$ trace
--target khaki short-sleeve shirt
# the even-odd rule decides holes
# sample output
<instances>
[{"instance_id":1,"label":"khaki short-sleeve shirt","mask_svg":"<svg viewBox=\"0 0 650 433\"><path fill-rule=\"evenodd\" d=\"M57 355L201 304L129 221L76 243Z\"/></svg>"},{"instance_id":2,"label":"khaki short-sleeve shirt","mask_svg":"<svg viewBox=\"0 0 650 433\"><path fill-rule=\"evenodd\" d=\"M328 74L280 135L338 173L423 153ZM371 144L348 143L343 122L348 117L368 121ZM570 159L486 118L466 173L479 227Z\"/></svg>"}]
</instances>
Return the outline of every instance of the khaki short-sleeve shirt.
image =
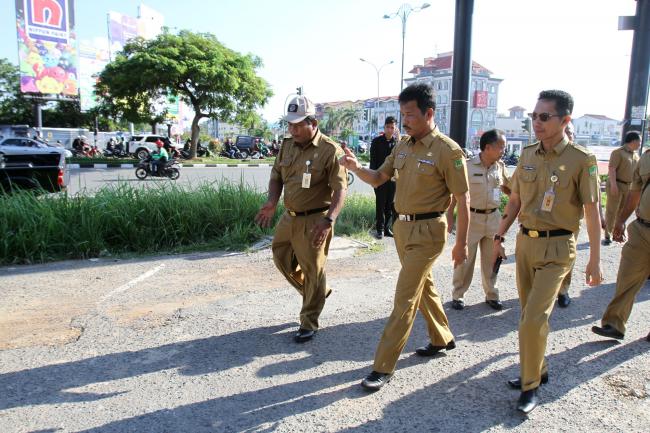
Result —
<instances>
[{"instance_id":1,"label":"khaki short-sleeve shirt","mask_svg":"<svg viewBox=\"0 0 650 433\"><path fill-rule=\"evenodd\" d=\"M284 205L288 210L301 212L330 206L333 191L347 189L347 173L344 167L339 164L339 158L343 155L343 151L337 143L318 130L311 142L302 147L296 144L293 139L285 139L277 156L271 171L271 179L282 182L284 190ZM304 174L311 174L311 179L307 188L303 188L303 182Z\"/></svg>"},{"instance_id":2,"label":"khaki short-sleeve shirt","mask_svg":"<svg viewBox=\"0 0 650 433\"><path fill-rule=\"evenodd\" d=\"M644 154L641 157L634 171L632 183L630 189L633 191L642 191L642 193L637 211L637 216L647 221L650 221L650 185L648 184L650 181L650 150L646 150Z\"/></svg>"},{"instance_id":3,"label":"khaki short-sleeve shirt","mask_svg":"<svg viewBox=\"0 0 650 433\"><path fill-rule=\"evenodd\" d=\"M625 145L612 151L609 162L609 167L612 167L616 169L616 180L622 182L629 184L632 180L634 169L639 160L639 155L635 152L629 151Z\"/></svg>"},{"instance_id":4,"label":"khaki short-sleeve shirt","mask_svg":"<svg viewBox=\"0 0 650 433\"><path fill-rule=\"evenodd\" d=\"M502 186L509 187L510 179L504 164L502 161L497 161L488 168L482 164L479 154L471 159L467 164L470 199L470 207L483 210L499 208L500 204Z\"/></svg>"},{"instance_id":5,"label":"khaki short-sleeve shirt","mask_svg":"<svg viewBox=\"0 0 650 433\"><path fill-rule=\"evenodd\" d=\"M440 133L436 127L428 135L419 140L404 136L378 170L391 178L395 174L396 182L395 209L398 213L411 214L445 211L451 202L451 194L461 194L468 191L467 168L463 152L459 145L450 138Z\"/></svg>"},{"instance_id":6,"label":"khaki short-sleeve shirt","mask_svg":"<svg viewBox=\"0 0 650 433\"><path fill-rule=\"evenodd\" d=\"M512 179L512 191L519 194L521 201L519 221L525 228L537 230L547 230L564 229L575 233L579 227L579 222L583 215L583 204L598 202L599 195L598 185L599 181L596 157L585 148L569 142L566 136L563 141L557 145L549 152L545 152L541 142L524 148L518 165ZM547 191L553 195L553 203L550 212L541 208Z\"/></svg>"}]
</instances>

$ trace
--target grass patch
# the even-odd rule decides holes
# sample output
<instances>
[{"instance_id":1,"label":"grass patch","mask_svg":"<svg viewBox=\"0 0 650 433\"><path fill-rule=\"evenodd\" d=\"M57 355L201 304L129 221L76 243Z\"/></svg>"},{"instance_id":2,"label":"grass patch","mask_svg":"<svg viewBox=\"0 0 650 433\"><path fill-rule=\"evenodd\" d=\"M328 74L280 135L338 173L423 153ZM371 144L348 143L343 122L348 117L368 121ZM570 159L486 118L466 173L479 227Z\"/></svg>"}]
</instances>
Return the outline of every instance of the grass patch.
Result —
<instances>
[{"instance_id":1,"label":"grass patch","mask_svg":"<svg viewBox=\"0 0 650 433\"><path fill-rule=\"evenodd\" d=\"M0 265L19 264L108 256L158 254L164 252L208 251L217 249L244 250L266 235L272 234L273 229L261 229L252 220L267 197L244 185L222 180L197 186L192 189L174 184L165 184L157 188L142 189L123 182L97 191L94 196L60 194L40 195L27 191L9 195L0 195L0 226L3 232L0 242ZM374 216L374 197L351 195L338 219L335 234L361 237L371 227ZM279 206L276 221L283 208Z\"/></svg>"}]
</instances>

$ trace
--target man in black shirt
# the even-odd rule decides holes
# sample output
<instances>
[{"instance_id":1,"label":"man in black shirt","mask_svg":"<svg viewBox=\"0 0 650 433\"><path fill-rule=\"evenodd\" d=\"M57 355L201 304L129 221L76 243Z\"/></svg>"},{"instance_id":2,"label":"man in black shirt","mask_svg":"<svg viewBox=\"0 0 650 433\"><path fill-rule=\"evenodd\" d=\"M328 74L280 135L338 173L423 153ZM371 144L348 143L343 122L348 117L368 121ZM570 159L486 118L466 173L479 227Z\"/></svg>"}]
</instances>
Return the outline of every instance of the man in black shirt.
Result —
<instances>
[{"instance_id":1,"label":"man in black shirt","mask_svg":"<svg viewBox=\"0 0 650 433\"><path fill-rule=\"evenodd\" d=\"M376 197L376 237L380 240L384 235L392 238L391 222L393 214L393 204L395 192L395 182L390 180L374 189ZM383 163L386 158L392 151L398 139L398 132L396 128L396 121L394 117L390 116L385 118L384 133L373 139L370 148L370 169L377 170Z\"/></svg>"}]
</instances>

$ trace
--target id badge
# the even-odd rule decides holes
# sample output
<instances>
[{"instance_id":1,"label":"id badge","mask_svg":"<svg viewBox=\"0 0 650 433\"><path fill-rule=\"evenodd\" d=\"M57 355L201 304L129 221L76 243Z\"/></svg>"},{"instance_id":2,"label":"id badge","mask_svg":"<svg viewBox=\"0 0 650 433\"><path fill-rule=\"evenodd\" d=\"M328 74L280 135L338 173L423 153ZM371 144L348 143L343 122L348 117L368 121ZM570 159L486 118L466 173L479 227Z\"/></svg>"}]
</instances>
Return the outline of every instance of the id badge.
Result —
<instances>
[{"instance_id":1,"label":"id badge","mask_svg":"<svg viewBox=\"0 0 650 433\"><path fill-rule=\"evenodd\" d=\"M546 212L550 212L552 209L555 197L555 195L554 191L550 190L548 190L544 195L541 207L541 210Z\"/></svg>"},{"instance_id":2,"label":"id badge","mask_svg":"<svg viewBox=\"0 0 650 433\"><path fill-rule=\"evenodd\" d=\"M501 196L501 192L500 188L494 188L493 191L493 201L498 202L500 201Z\"/></svg>"},{"instance_id":3,"label":"id badge","mask_svg":"<svg viewBox=\"0 0 650 433\"><path fill-rule=\"evenodd\" d=\"M302 188L310 188L311 177L311 173L303 173L302 182Z\"/></svg>"}]
</instances>

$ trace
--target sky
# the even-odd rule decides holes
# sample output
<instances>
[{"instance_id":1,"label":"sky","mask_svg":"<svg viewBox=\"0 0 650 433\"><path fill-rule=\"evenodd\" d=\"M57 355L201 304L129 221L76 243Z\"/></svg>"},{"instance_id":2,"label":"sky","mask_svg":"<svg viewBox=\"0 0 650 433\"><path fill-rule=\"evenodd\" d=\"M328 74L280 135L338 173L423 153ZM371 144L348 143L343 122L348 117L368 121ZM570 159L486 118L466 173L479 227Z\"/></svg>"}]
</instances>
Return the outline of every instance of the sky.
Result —
<instances>
[{"instance_id":1,"label":"sky","mask_svg":"<svg viewBox=\"0 0 650 433\"><path fill-rule=\"evenodd\" d=\"M384 15L396 12L403 2L390 0L315 0L300 2L285 0L148 0L143 3L165 15L165 25L176 31L182 29L212 33L224 44L234 50L259 56L265 65L258 72L270 85L275 94L261 112L268 121L275 122L282 114L287 96L303 85L305 95L316 102L365 99L375 97L377 92L377 75L372 66L359 60L363 57L379 66L392 60L380 73L380 92L383 96L399 94L402 39L400 18L383 19ZM568 91L575 99L574 118L587 113L605 115L621 121L624 114L633 31L618 31L618 16L635 14L636 1L630 0L475 0L472 42L472 58L503 80L499 90L498 111L505 114L511 106L521 105L531 112L540 90L554 88ZM410 77L408 70L428 57L453 50L455 0L428 0L432 6L409 15L406 26L404 77ZM140 1L132 0L76 0L76 29L79 40L107 36L106 18L108 10L136 16ZM15 26L15 0L0 0L0 56L17 64L17 46Z\"/></svg>"}]
</instances>

